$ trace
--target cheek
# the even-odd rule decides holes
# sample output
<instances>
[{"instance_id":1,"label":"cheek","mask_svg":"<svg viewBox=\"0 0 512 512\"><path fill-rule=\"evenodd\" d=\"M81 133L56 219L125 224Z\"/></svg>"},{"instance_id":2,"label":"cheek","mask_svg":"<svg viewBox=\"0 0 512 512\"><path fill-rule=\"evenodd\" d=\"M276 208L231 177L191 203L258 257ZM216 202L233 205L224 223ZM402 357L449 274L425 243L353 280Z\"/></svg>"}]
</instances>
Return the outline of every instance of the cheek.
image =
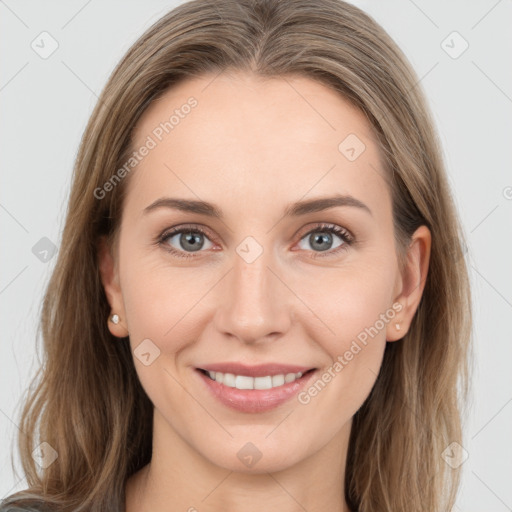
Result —
<instances>
[{"instance_id":1,"label":"cheek","mask_svg":"<svg viewBox=\"0 0 512 512\"><path fill-rule=\"evenodd\" d=\"M386 329L395 317L395 311L392 307L394 278L393 259L375 258L369 263L332 271L328 279L322 280L323 286L308 286L308 282L303 282L304 287L299 291L305 303L311 306L316 316L309 315L307 322L303 316L302 324L308 328L307 336L318 344L329 357L331 362L323 372L324 381L330 389L327 393L321 392L324 400L334 403L343 403L345 410L355 413L371 390L379 372L386 343ZM318 388L323 389L321 383Z\"/></svg>"},{"instance_id":2,"label":"cheek","mask_svg":"<svg viewBox=\"0 0 512 512\"><path fill-rule=\"evenodd\" d=\"M198 303L208 287L208 282L214 283L213 277L207 269L196 269L192 271L177 267L172 268L163 256L137 254L135 250L130 254L126 248L128 254L120 268L122 290L126 316L129 321L130 338L138 339L151 338L163 349L171 351L179 350L180 346L164 347L172 340L177 338L176 332L189 329L194 315L193 306Z\"/></svg>"},{"instance_id":3,"label":"cheek","mask_svg":"<svg viewBox=\"0 0 512 512\"><path fill-rule=\"evenodd\" d=\"M353 339L363 340L370 329L374 337L385 337L385 328L394 312L392 305L394 280L393 261L377 260L367 264L351 265L350 268L330 269L321 281L304 280L298 281L295 289L316 315L317 322L307 322L311 326L315 326L313 339L322 339L327 344L328 352L333 356L347 349ZM379 331L377 335L374 327Z\"/></svg>"},{"instance_id":4,"label":"cheek","mask_svg":"<svg viewBox=\"0 0 512 512\"><path fill-rule=\"evenodd\" d=\"M190 398L182 387L178 383L180 376L177 372L177 363L179 355L183 349L189 346L197 333L197 317L194 317L194 306L204 294L196 285L200 285L201 280L191 282L189 274L153 262L126 258L122 276L123 296L126 316L129 320L129 329L130 343L134 359L135 368L142 386L156 407L161 410L175 410L178 404L188 403Z\"/></svg>"},{"instance_id":5,"label":"cheek","mask_svg":"<svg viewBox=\"0 0 512 512\"><path fill-rule=\"evenodd\" d=\"M308 322L312 327L308 334L323 350L329 356L326 365L322 367L316 379L298 395L298 401L304 408L303 415L305 423L310 428L322 428L323 436L328 438L334 435L360 408L372 390L380 370L386 343L386 325L392 320L388 305L389 290L386 285L386 280L377 280L370 286L362 286L359 280L355 278L342 280L343 287L336 289L336 300L331 292L336 283L332 283L323 297L330 296L331 300L317 298L317 312L323 311L322 320L334 331L334 335L318 322Z\"/></svg>"}]
</instances>

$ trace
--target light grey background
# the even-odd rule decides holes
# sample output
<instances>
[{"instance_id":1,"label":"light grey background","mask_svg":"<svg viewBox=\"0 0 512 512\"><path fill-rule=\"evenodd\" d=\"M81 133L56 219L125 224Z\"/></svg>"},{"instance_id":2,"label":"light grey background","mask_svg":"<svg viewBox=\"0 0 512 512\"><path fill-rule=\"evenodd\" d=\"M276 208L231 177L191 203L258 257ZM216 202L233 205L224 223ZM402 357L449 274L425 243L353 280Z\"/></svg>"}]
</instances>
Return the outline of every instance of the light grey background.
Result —
<instances>
[{"instance_id":1,"label":"light grey background","mask_svg":"<svg viewBox=\"0 0 512 512\"><path fill-rule=\"evenodd\" d=\"M468 252L474 300L475 372L473 382L472 408L466 423L464 448L469 456L463 465L463 484L455 511L511 512L512 508L512 330L510 322L512 310L512 181L510 145L512 132L512 2L508 0L453 1L399 0L376 2L360 0L353 2L380 22L409 57L427 94L443 144L448 173L469 242ZM43 263L31 250L44 236L59 245L71 172L78 144L93 106L112 69L133 41L162 15L180 2L159 0L146 1L74 0L65 2L0 0L0 100L2 120L0 127L0 234L2 243L0 270L1 345L0 370L0 498L26 486L18 464L18 474L12 474L10 459L23 394L39 362L34 338L44 288L56 258ZM44 60L30 46L43 30L49 32L59 45L53 54ZM470 45L458 58L452 58L463 49L464 39Z\"/></svg>"}]
</instances>

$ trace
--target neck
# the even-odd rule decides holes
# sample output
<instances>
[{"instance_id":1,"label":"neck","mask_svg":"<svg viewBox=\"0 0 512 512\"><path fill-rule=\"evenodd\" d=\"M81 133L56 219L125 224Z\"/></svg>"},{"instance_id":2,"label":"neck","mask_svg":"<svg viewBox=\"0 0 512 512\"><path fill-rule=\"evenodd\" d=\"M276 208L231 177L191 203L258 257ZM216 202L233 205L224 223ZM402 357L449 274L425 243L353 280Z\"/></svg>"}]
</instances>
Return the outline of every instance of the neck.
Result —
<instances>
[{"instance_id":1,"label":"neck","mask_svg":"<svg viewBox=\"0 0 512 512\"><path fill-rule=\"evenodd\" d=\"M328 510L335 512L350 512L344 498L345 465L351 421L329 443L309 457L283 469L269 470L262 464L256 473L256 467L250 471L242 472L220 467L197 452L177 434L155 409L153 440L153 456L151 462L129 478L126 487L126 512L143 512L147 510L154 512L198 512L233 512L241 510L245 512L258 512L263 509L268 511L291 512L302 510L317 512Z\"/></svg>"}]
</instances>

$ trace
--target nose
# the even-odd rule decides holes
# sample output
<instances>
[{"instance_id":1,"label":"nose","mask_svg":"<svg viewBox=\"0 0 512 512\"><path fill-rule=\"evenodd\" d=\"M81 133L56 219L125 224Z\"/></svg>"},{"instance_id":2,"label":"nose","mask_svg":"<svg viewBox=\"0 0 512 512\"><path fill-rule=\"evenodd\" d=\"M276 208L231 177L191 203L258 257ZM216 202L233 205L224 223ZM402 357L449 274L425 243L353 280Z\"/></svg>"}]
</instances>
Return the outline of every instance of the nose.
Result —
<instances>
[{"instance_id":1,"label":"nose","mask_svg":"<svg viewBox=\"0 0 512 512\"><path fill-rule=\"evenodd\" d=\"M290 329L293 304L291 298L292 294L278 275L265 251L256 260L249 263L237 254L234 257L234 264L218 291L219 295L219 304L215 317L215 326L222 335L234 337L246 344L262 343L277 339Z\"/></svg>"}]
</instances>

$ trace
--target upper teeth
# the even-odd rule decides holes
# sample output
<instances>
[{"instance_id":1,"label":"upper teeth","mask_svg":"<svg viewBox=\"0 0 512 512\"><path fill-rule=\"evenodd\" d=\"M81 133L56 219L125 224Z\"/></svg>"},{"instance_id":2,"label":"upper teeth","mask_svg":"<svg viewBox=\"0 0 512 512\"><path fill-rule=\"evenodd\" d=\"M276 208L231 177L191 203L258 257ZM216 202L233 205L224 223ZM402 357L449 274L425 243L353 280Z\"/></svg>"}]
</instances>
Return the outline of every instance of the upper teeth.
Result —
<instances>
[{"instance_id":1,"label":"upper teeth","mask_svg":"<svg viewBox=\"0 0 512 512\"><path fill-rule=\"evenodd\" d=\"M258 389L256 390L269 389L280 386L294 381L303 376L302 372L275 375L271 376L255 377L236 375L230 373L226 373L211 371L207 371L208 375L214 380L229 387L240 389Z\"/></svg>"}]
</instances>

